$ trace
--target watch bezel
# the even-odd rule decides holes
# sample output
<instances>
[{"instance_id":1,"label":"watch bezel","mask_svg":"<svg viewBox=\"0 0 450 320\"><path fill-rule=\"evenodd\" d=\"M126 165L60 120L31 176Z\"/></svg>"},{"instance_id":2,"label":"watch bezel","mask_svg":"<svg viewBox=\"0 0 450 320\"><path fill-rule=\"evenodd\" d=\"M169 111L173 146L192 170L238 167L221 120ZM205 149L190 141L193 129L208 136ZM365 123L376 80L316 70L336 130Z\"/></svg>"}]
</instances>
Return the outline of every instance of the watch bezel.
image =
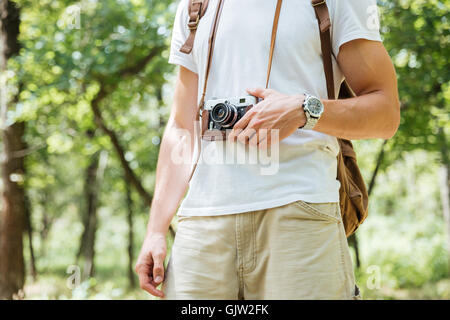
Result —
<instances>
[{"instance_id":1,"label":"watch bezel","mask_svg":"<svg viewBox=\"0 0 450 320\"><path fill-rule=\"evenodd\" d=\"M304 109L308 112L311 117L319 119L318 118L323 114L324 110L324 106L322 102L319 98L309 95L307 95L305 99L304 105ZM321 110L319 114L314 113L310 108L311 104L312 106L312 101L317 101L320 106L321 106Z\"/></svg>"}]
</instances>

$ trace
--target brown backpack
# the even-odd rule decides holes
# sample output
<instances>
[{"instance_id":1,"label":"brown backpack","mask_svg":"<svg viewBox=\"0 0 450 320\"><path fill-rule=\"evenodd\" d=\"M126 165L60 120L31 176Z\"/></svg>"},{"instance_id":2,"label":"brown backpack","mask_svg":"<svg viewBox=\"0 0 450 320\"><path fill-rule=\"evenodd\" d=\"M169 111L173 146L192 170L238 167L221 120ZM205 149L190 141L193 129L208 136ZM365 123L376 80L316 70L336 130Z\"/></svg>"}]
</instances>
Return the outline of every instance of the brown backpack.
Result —
<instances>
[{"instance_id":1,"label":"brown backpack","mask_svg":"<svg viewBox=\"0 0 450 320\"><path fill-rule=\"evenodd\" d=\"M365 183L358 166L355 152L352 144L350 140L338 138L338 142L340 146L340 150L338 157L337 178L340 182L341 186L339 191L340 197L340 205L341 213L347 237L354 233L359 226L366 218L368 214L368 194ZM328 98L335 99L333 68L332 67L332 56L331 31L330 33L331 22L328 8L325 0L312 0L312 4L314 8L318 22L320 31L320 36L324 68L327 86ZM339 94L340 99L350 98L355 96L355 95L345 80L341 86Z\"/></svg>"},{"instance_id":2,"label":"brown backpack","mask_svg":"<svg viewBox=\"0 0 450 320\"><path fill-rule=\"evenodd\" d=\"M350 140L337 138L340 148L337 158L337 178L340 182L341 186L339 191L340 201L340 209L347 237L353 234L368 215L368 195L365 183L358 166L354 149ZM335 99L334 82L334 78L332 65L331 22L326 0L311 0L319 25L324 71L327 87L328 99ZM188 27L190 30L190 34L180 51L188 55L192 50L199 21L205 13L208 6L208 0L190 0L188 11L189 15ZM206 74L203 92L199 105L199 110L198 115L200 115L203 107L214 44L215 35L224 0L219 0L209 39L209 48L208 52ZM278 0L275 15L271 39L271 44L266 85L269 79L279 16L282 0ZM351 98L355 95L345 80L341 86L339 94L339 99Z\"/></svg>"}]
</instances>

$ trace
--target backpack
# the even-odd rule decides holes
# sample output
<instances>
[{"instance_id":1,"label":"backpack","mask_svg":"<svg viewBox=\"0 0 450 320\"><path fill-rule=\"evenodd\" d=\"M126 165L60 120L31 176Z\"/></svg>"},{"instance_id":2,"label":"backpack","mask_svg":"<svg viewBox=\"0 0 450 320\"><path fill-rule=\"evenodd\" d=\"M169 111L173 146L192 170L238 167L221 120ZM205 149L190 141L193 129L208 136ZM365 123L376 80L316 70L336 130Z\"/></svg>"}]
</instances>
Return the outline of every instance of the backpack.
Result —
<instances>
[{"instance_id":1,"label":"backpack","mask_svg":"<svg viewBox=\"0 0 450 320\"><path fill-rule=\"evenodd\" d=\"M357 163L356 155L351 141L345 139L337 138L340 149L337 158L337 179L340 183L339 195L340 199L340 210L345 231L347 237L353 234L366 218L368 214L368 194L365 183ZM324 69L324 73L326 80L328 99L335 99L334 78L332 64L331 23L328 7L325 0L311 0L318 21ZM200 20L206 12L209 0L189 0L189 6L188 10L189 16L188 26L190 33L185 43L181 48L180 51L188 55L192 50L195 38L196 31ZM209 39L209 46L205 81L202 94L199 105L199 111L197 115L197 121L202 111L214 45L214 41L218 23L224 0L219 0L214 19ZM278 22L282 0L278 0L275 15L271 39L271 45L267 75L267 80L269 79ZM342 99L354 97L355 95L346 81L341 84L338 98Z\"/></svg>"}]
</instances>

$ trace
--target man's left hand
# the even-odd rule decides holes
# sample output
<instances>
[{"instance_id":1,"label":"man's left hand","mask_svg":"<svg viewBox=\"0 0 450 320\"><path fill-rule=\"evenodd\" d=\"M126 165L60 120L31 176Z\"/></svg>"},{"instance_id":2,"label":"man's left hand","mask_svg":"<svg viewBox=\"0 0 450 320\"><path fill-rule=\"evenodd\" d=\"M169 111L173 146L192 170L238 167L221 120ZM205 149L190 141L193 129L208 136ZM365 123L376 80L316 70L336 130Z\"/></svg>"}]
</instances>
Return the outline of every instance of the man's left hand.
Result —
<instances>
[{"instance_id":1,"label":"man's left hand","mask_svg":"<svg viewBox=\"0 0 450 320\"><path fill-rule=\"evenodd\" d=\"M271 89L255 88L257 89L247 89L247 92L255 97L263 99L244 115L235 125L228 137L229 141L236 141L253 146L257 146L264 148L271 144L271 130L279 130L278 140L280 141L289 136L306 123L306 117L304 113L302 105L305 99L305 95L285 95Z\"/></svg>"}]
</instances>

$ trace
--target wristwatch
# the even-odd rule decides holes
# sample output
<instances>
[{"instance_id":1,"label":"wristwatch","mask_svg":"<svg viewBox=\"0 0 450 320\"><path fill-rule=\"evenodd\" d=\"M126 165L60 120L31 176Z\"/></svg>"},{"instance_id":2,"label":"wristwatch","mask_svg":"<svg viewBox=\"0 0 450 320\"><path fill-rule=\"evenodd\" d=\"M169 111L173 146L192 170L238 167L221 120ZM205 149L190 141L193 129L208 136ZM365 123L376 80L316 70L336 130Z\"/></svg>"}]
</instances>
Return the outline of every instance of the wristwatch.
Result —
<instances>
[{"instance_id":1,"label":"wristwatch","mask_svg":"<svg viewBox=\"0 0 450 320\"><path fill-rule=\"evenodd\" d=\"M302 106L306 116L306 122L304 126L299 129L310 130L312 130L317 123L321 116L324 110L324 106L321 100L316 97L313 96L308 94L305 94L305 99Z\"/></svg>"}]
</instances>

